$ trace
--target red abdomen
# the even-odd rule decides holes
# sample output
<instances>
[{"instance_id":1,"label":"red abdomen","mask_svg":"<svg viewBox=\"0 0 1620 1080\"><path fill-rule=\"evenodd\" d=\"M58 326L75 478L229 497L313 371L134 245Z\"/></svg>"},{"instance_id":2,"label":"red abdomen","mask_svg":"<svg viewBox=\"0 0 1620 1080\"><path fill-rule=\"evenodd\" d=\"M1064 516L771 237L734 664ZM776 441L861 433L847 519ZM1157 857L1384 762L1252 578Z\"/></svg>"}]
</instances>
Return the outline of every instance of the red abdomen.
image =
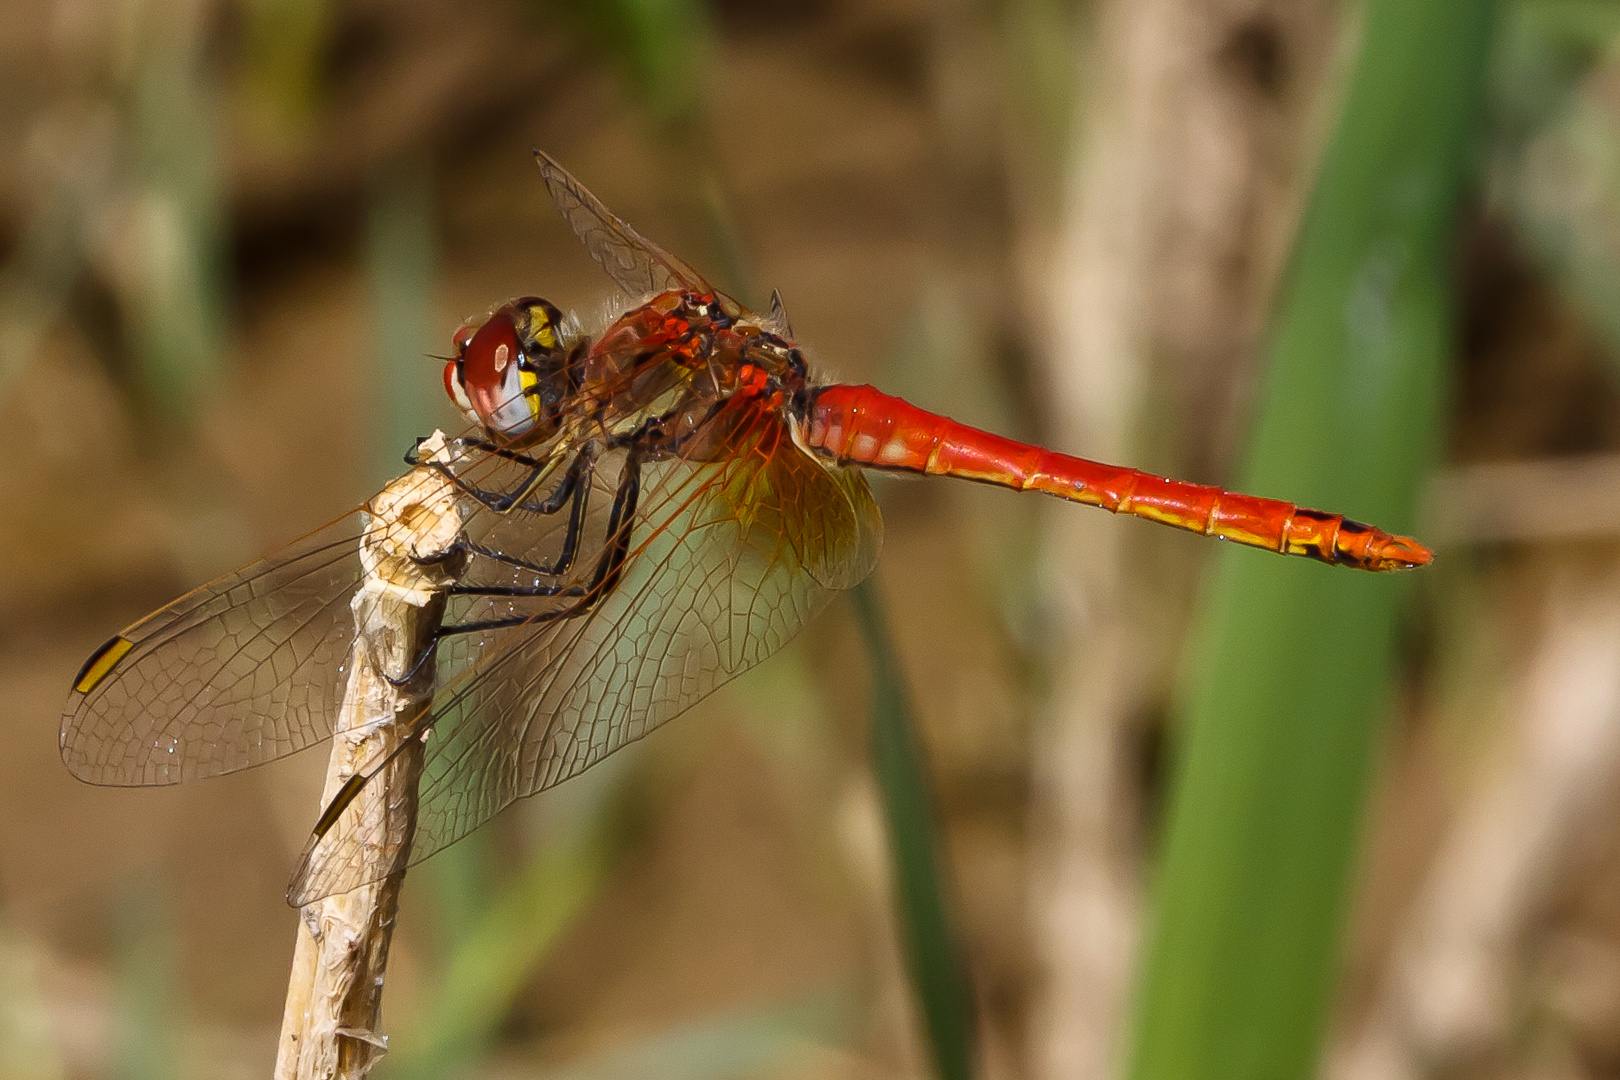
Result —
<instances>
[{"instance_id":1,"label":"red abdomen","mask_svg":"<svg viewBox=\"0 0 1620 1080\"><path fill-rule=\"evenodd\" d=\"M868 386L834 385L818 389L808 414L807 444L846 463L876 468L958 477L1020 490L1033 490L1267 550L1373 571L1404 569L1429 563L1433 554L1415 541L1331 514L1277 501L1179 481L1061 454L974 429L931 413Z\"/></svg>"}]
</instances>

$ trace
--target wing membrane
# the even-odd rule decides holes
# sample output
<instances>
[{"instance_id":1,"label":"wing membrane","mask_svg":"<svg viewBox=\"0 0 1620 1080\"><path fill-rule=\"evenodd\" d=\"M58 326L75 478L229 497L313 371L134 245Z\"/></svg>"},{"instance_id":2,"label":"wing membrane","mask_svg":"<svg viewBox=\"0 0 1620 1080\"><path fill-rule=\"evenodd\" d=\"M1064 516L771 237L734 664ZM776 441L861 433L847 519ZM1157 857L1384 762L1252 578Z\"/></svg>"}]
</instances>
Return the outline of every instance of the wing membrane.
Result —
<instances>
[{"instance_id":1,"label":"wing membrane","mask_svg":"<svg viewBox=\"0 0 1620 1080\"><path fill-rule=\"evenodd\" d=\"M351 514L280 553L196 590L125 630L97 656L123 652L100 672L89 664L66 705L60 751L71 773L83 780L108 786L159 785L246 768L292 753L329 736L344 684L343 668L353 633L348 603L360 576L356 545L361 528L358 514Z\"/></svg>"},{"instance_id":2,"label":"wing membrane","mask_svg":"<svg viewBox=\"0 0 1620 1080\"><path fill-rule=\"evenodd\" d=\"M559 164L543 151L534 150L542 177L560 213L592 257L625 293L635 298L672 289L712 290L702 277L687 264L644 237L615 215Z\"/></svg>"},{"instance_id":3,"label":"wing membrane","mask_svg":"<svg viewBox=\"0 0 1620 1080\"><path fill-rule=\"evenodd\" d=\"M363 507L280 551L197 589L123 631L87 662L65 707L59 746L65 765L82 781L113 786L164 785L246 769L301 750L331 736L346 683L346 665L355 630L349 605L363 575L356 547L365 525ZM469 460L462 479L472 485L520 481L512 464L491 456ZM505 542L514 522L477 506L468 508L469 530L476 536ZM561 523L539 517L526 525L522 549L539 552L558 544ZM440 668L450 677L474 658L453 652ZM496 563L509 579L516 571Z\"/></svg>"},{"instance_id":4,"label":"wing membrane","mask_svg":"<svg viewBox=\"0 0 1620 1080\"><path fill-rule=\"evenodd\" d=\"M880 543L881 522L860 474L830 471L795 447L780 420L762 413L739 432L736 456L713 462L669 461L652 465L628 561L617 587L583 615L498 632L477 646L490 658L466 678L440 692L423 772L414 844L407 852L398 837L371 835L359 820L347 820L309 851L290 895L298 905L348 888L452 844L515 800L568 779L680 713L784 645L837 589L850 587L869 572ZM368 844L394 851L393 861L363 863L360 854Z\"/></svg>"}]
</instances>

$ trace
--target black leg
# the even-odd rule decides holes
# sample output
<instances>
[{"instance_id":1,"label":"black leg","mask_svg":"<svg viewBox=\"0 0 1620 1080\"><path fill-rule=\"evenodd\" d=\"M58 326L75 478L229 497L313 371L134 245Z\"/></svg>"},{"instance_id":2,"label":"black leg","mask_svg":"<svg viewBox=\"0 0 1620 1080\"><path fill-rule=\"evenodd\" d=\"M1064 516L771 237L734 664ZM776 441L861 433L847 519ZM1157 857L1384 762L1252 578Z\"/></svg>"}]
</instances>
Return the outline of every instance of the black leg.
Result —
<instances>
[{"instance_id":1,"label":"black leg","mask_svg":"<svg viewBox=\"0 0 1620 1080\"><path fill-rule=\"evenodd\" d=\"M488 509L498 513L507 513L532 491L541 480L547 467L547 463L538 463L531 467L529 473L511 492L504 494L489 491L475 487L456 474L445 463L433 462L432 466L453 483L456 487ZM524 509L533 512L545 512L540 504L525 504ZM565 476L563 484L567 483L569 477Z\"/></svg>"},{"instance_id":2,"label":"black leg","mask_svg":"<svg viewBox=\"0 0 1620 1080\"><path fill-rule=\"evenodd\" d=\"M549 565L533 563L486 548L464 539L445 554L434 556L431 561L439 561L467 552L545 577L560 577L571 569L576 557L588 506L588 498L594 472L595 458L582 452L558 489L538 510L542 513L554 513L561 505L559 493L568 495L572 508L561 550L556 560ZM447 592L454 595L525 596L567 595L567 590L559 586L510 587L506 586L457 586L448 587Z\"/></svg>"},{"instance_id":3,"label":"black leg","mask_svg":"<svg viewBox=\"0 0 1620 1080\"><path fill-rule=\"evenodd\" d=\"M485 586L458 586L449 587L444 591L449 595L518 598L540 598L560 596L582 596L585 592L584 587L576 585L572 586L554 585L514 586L495 585Z\"/></svg>"},{"instance_id":4,"label":"black leg","mask_svg":"<svg viewBox=\"0 0 1620 1080\"><path fill-rule=\"evenodd\" d=\"M633 451L626 460L609 516L606 546L589 586L536 586L533 590L507 587L452 587L450 591L471 595L512 596L569 596L578 598L577 602L562 608L530 615L441 626L435 637L441 639L452 635L539 624L576 616L587 612L616 586L628 557L639 493L640 458Z\"/></svg>"},{"instance_id":5,"label":"black leg","mask_svg":"<svg viewBox=\"0 0 1620 1080\"><path fill-rule=\"evenodd\" d=\"M531 471L511 492L502 494L477 488L456 474L445 464L434 461L433 466L462 491L493 512L505 514L515 509L546 515L554 514L569 503L576 489L585 481L588 487L588 478L596 463L596 449L589 444L578 451L557 487L539 502L522 502L542 482L552 467L550 462L538 462L533 459L509 453L503 455L528 467Z\"/></svg>"},{"instance_id":6,"label":"black leg","mask_svg":"<svg viewBox=\"0 0 1620 1080\"><path fill-rule=\"evenodd\" d=\"M570 517L561 549L556 560L541 572L551 576L559 576L567 573L572 567L578 552L579 541L586 517L590 490L594 476L595 459L585 451L582 451L560 489L572 481Z\"/></svg>"},{"instance_id":7,"label":"black leg","mask_svg":"<svg viewBox=\"0 0 1620 1080\"><path fill-rule=\"evenodd\" d=\"M499 446L486 440L474 437L465 437L455 441L463 447L493 454L529 467L536 467L540 465L539 461L529 456ZM404 458L406 464L415 467L422 464L420 449L426 438L419 438Z\"/></svg>"},{"instance_id":8,"label":"black leg","mask_svg":"<svg viewBox=\"0 0 1620 1080\"><path fill-rule=\"evenodd\" d=\"M488 620L441 626L435 636L436 640L441 640L450 636L523 626L536 626L588 610L589 605L574 605L567 608L530 615Z\"/></svg>"},{"instance_id":9,"label":"black leg","mask_svg":"<svg viewBox=\"0 0 1620 1080\"><path fill-rule=\"evenodd\" d=\"M467 540L460 540L452 549L459 553L469 552L474 555L518 569L542 576L555 576L548 567L491 549ZM446 591L451 595L482 587L478 586L458 586L450 586Z\"/></svg>"},{"instance_id":10,"label":"black leg","mask_svg":"<svg viewBox=\"0 0 1620 1080\"><path fill-rule=\"evenodd\" d=\"M498 445L485 439L474 437L465 437L460 440L462 446L468 448L492 454L526 465L533 465L538 464L537 460L529 456Z\"/></svg>"},{"instance_id":11,"label":"black leg","mask_svg":"<svg viewBox=\"0 0 1620 1080\"><path fill-rule=\"evenodd\" d=\"M639 495L639 475L641 460L633 448L626 459L607 526L608 552L598 567L589 591L597 596L604 595L615 587L628 556Z\"/></svg>"}]
</instances>

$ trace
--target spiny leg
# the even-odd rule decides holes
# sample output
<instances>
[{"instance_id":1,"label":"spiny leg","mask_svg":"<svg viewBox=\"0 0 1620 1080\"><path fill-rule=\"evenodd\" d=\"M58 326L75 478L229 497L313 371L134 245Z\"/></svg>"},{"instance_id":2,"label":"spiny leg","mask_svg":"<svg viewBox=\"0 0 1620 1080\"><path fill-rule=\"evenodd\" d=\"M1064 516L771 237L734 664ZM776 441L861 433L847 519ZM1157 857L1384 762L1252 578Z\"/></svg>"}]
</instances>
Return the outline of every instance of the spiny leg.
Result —
<instances>
[{"instance_id":1,"label":"spiny leg","mask_svg":"<svg viewBox=\"0 0 1620 1080\"><path fill-rule=\"evenodd\" d=\"M435 640L458 634L479 632L525 625L536 625L582 614L588 611L616 586L628 557L639 493L640 460L633 452L625 462L607 524L607 545L588 586L536 586L531 590L520 587L472 587L480 590L476 595L523 597L540 596L567 596L580 598L578 602L556 610L527 615L441 626Z\"/></svg>"},{"instance_id":2,"label":"spiny leg","mask_svg":"<svg viewBox=\"0 0 1620 1080\"><path fill-rule=\"evenodd\" d=\"M615 587L628 557L630 543L639 496L640 457L633 449L626 460L607 526L609 549L606 559L599 566L590 587L593 594L604 595Z\"/></svg>"},{"instance_id":3,"label":"spiny leg","mask_svg":"<svg viewBox=\"0 0 1620 1080\"><path fill-rule=\"evenodd\" d=\"M563 482L548 500L541 513L554 513L560 507L559 492L568 494L571 510L561 549L555 561L549 564L533 563L462 539L456 550L467 552L545 577L558 578L568 573L575 561L586 516L596 461L594 453L583 449ZM565 586L536 584L532 586L455 585L445 590L452 595L465 595L543 597L570 594Z\"/></svg>"},{"instance_id":4,"label":"spiny leg","mask_svg":"<svg viewBox=\"0 0 1620 1080\"><path fill-rule=\"evenodd\" d=\"M530 468L529 473L508 493L498 493L479 488L458 476L446 465L434 461L433 466L460 490L491 511L504 514L513 509L537 487L556 466L549 462L538 463ZM554 512L545 510L546 502L525 504L522 508L530 512L541 513ZM568 482L566 474L563 483L558 485L560 491Z\"/></svg>"},{"instance_id":5,"label":"spiny leg","mask_svg":"<svg viewBox=\"0 0 1620 1080\"><path fill-rule=\"evenodd\" d=\"M465 436L453 441L462 448L492 454L528 467L538 467L541 463L537 458L502 447L485 439L469 436ZM404 458L405 463L413 467L422 466L421 447L428 438L418 438L413 446L406 454Z\"/></svg>"},{"instance_id":6,"label":"spiny leg","mask_svg":"<svg viewBox=\"0 0 1620 1080\"><path fill-rule=\"evenodd\" d=\"M545 499L537 503L523 501L555 471L561 460L560 455L542 461L527 456L492 448L491 452L524 466L530 471L511 491L503 494L479 488L457 474L444 462L434 461L429 463L464 493L491 511L504 515L515 509L546 515L554 514L567 504L584 474L594 467L597 450L588 443L576 453L561 481ZM478 449L489 445L478 443Z\"/></svg>"},{"instance_id":7,"label":"spiny leg","mask_svg":"<svg viewBox=\"0 0 1620 1080\"><path fill-rule=\"evenodd\" d=\"M561 550L556 560L548 567L542 568L541 572L549 576L558 576L568 573L575 561L588 508L589 493L593 483L597 461L596 452L590 445L579 452L558 490L570 489L570 516ZM547 500L547 505L559 497L555 491ZM545 509L542 513L555 513L556 509Z\"/></svg>"},{"instance_id":8,"label":"spiny leg","mask_svg":"<svg viewBox=\"0 0 1620 1080\"><path fill-rule=\"evenodd\" d=\"M390 683L401 685L413 678L435 649L437 641L450 635L545 623L586 613L616 586L628 557L639 495L640 458L632 451L625 462L607 524L608 545L588 587L573 586L563 590L553 586L535 587L557 591L537 592L520 588L491 587L487 592L478 587L453 587L450 592L467 594L475 590L478 595L542 596L569 595L581 597L581 601L561 609L529 616L442 626L407 675L399 680L384 676ZM426 717L417 730L373 769L349 777L326 807L314 828L312 843L325 836L363 788L431 725ZM591 484L576 482L577 493L569 529L575 536L564 542L569 564L573 561L572 542L577 541L577 530L583 519L584 494ZM504 561L519 562L503 556L491 555Z\"/></svg>"}]
</instances>

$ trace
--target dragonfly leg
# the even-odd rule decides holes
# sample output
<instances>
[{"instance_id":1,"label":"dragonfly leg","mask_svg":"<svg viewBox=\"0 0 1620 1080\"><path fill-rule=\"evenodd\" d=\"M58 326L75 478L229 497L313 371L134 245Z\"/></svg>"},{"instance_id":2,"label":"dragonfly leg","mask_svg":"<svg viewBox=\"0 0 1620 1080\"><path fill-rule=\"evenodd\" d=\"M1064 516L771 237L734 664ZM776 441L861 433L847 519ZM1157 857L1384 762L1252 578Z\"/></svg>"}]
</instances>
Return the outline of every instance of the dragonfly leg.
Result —
<instances>
[{"instance_id":1,"label":"dragonfly leg","mask_svg":"<svg viewBox=\"0 0 1620 1080\"><path fill-rule=\"evenodd\" d=\"M589 489L596 461L594 455L582 450L555 491L539 504L533 504L525 508L544 515L556 513L566 502L572 508L561 551L556 561L548 565L529 562L477 544L462 538L446 550L415 560L424 565L448 561L469 553L543 576L556 577L567 572L574 560L585 515ZM454 586L447 590L451 594L478 595L555 595L557 590L520 592L490 591L496 587Z\"/></svg>"},{"instance_id":2,"label":"dragonfly leg","mask_svg":"<svg viewBox=\"0 0 1620 1080\"><path fill-rule=\"evenodd\" d=\"M569 596L578 598L577 602L559 609L526 615L441 626L435 637L442 638L457 634L478 632L545 623L586 613L615 587L629 554L633 521L639 496L640 459L633 454L626 461L609 515L606 547L588 586L482 587L452 587L449 591L460 594L522 597Z\"/></svg>"},{"instance_id":3,"label":"dragonfly leg","mask_svg":"<svg viewBox=\"0 0 1620 1080\"><path fill-rule=\"evenodd\" d=\"M609 547L590 586L590 593L597 598L612 590L616 585L628 556L634 518L639 496L640 458L633 449L626 459L607 525L607 536Z\"/></svg>"},{"instance_id":4,"label":"dragonfly leg","mask_svg":"<svg viewBox=\"0 0 1620 1080\"><path fill-rule=\"evenodd\" d=\"M504 448L486 440L474 437L463 437L455 441L462 447L495 455L529 467L537 467L543 463L531 456ZM404 457L405 463L413 467L422 466L421 448L427 437L419 438Z\"/></svg>"},{"instance_id":5,"label":"dragonfly leg","mask_svg":"<svg viewBox=\"0 0 1620 1080\"><path fill-rule=\"evenodd\" d=\"M439 626L433 642L455 635L542 624L587 613L616 586L628 559L635 515L639 498L640 458L633 450L625 462L607 524L607 545L588 586L480 587L453 586L448 591L456 594L525 597L569 596L578 598L576 602L563 608L527 615ZM415 677L422 665L437 650L429 646L402 679L384 676L391 684L402 685ZM537 567L498 553L479 551L488 557L532 569ZM581 492L590 485L580 484ZM478 550L469 543L469 549Z\"/></svg>"},{"instance_id":6,"label":"dragonfly leg","mask_svg":"<svg viewBox=\"0 0 1620 1080\"><path fill-rule=\"evenodd\" d=\"M580 535L583 528L588 506L588 498L596 462L594 454L587 450L582 450L569 470L569 474L559 486L559 492L566 486L571 486L570 501L570 515L561 550L556 560L547 567L543 567L541 572L551 576L566 574L572 567L577 555Z\"/></svg>"},{"instance_id":7,"label":"dragonfly leg","mask_svg":"<svg viewBox=\"0 0 1620 1080\"><path fill-rule=\"evenodd\" d=\"M582 451L557 491L567 494L571 511L561 550L556 560L549 564L536 564L480 546L464 539L457 545L458 551L468 552L546 577L560 577L571 569L576 558L588 504L588 497L595 465L595 457ZM537 584L533 586L452 586L447 591L454 595L528 596L582 595L584 591L577 587L545 586ZM561 501L554 492L541 512L553 513L560 509Z\"/></svg>"},{"instance_id":8,"label":"dragonfly leg","mask_svg":"<svg viewBox=\"0 0 1620 1080\"><path fill-rule=\"evenodd\" d=\"M575 455L559 484L540 502L523 501L556 470L561 460L561 455L542 461L508 451L494 449L490 451L525 466L530 471L510 492L501 493L479 488L457 474L444 462L434 461L429 463L460 490L491 511L505 515L515 509L546 515L554 514L568 504L575 490L594 467L597 450L589 444Z\"/></svg>"},{"instance_id":9,"label":"dragonfly leg","mask_svg":"<svg viewBox=\"0 0 1620 1080\"><path fill-rule=\"evenodd\" d=\"M453 483L457 488L489 510L503 514L519 507L520 503L540 484L554 467L552 463L546 462L534 464L527 475L508 493L498 493L476 487L454 473L448 466L441 462L432 462L433 467ZM522 503L521 508L527 512L548 513L544 503ZM566 474L563 481L559 486L559 491L569 484L569 478Z\"/></svg>"},{"instance_id":10,"label":"dragonfly leg","mask_svg":"<svg viewBox=\"0 0 1620 1080\"><path fill-rule=\"evenodd\" d=\"M457 547L458 552L464 552L541 576L553 577L557 576L552 567L532 562L468 541L462 541ZM446 592L451 595L464 594L476 594L486 586L465 586L457 585L446 588ZM507 586L489 586L490 589L505 590ZM500 591L488 595L502 595ZM549 593L536 595L554 595Z\"/></svg>"},{"instance_id":11,"label":"dragonfly leg","mask_svg":"<svg viewBox=\"0 0 1620 1080\"><path fill-rule=\"evenodd\" d=\"M586 588L579 585L537 584L532 586L503 586L453 585L444 589L447 595L481 596L516 598L578 597L586 595ZM432 563L469 554L480 556L540 575L555 576L549 568L489 549L463 538L446 551L417 561L425 563ZM521 624L531 617L515 617L502 620L491 620L441 627L434 637L434 642L453 633L473 632ZM396 678L385 673L383 677L393 686L402 687L415 678L426 661L436 651L430 644L402 677ZM582 500L589 484L581 484L576 490L576 502ZM571 516L570 529L577 531L578 522ZM571 541L565 539L565 550Z\"/></svg>"},{"instance_id":12,"label":"dragonfly leg","mask_svg":"<svg viewBox=\"0 0 1620 1080\"><path fill-rule=\"evenodd\" d=\"M520 598L541 598L561 596L583 596L586 591L585 587L578 585L569 586L557 585L514 586L498 585L480 586L452 586L445 591L450 595Z\"/></svg>"}]
</instances>

